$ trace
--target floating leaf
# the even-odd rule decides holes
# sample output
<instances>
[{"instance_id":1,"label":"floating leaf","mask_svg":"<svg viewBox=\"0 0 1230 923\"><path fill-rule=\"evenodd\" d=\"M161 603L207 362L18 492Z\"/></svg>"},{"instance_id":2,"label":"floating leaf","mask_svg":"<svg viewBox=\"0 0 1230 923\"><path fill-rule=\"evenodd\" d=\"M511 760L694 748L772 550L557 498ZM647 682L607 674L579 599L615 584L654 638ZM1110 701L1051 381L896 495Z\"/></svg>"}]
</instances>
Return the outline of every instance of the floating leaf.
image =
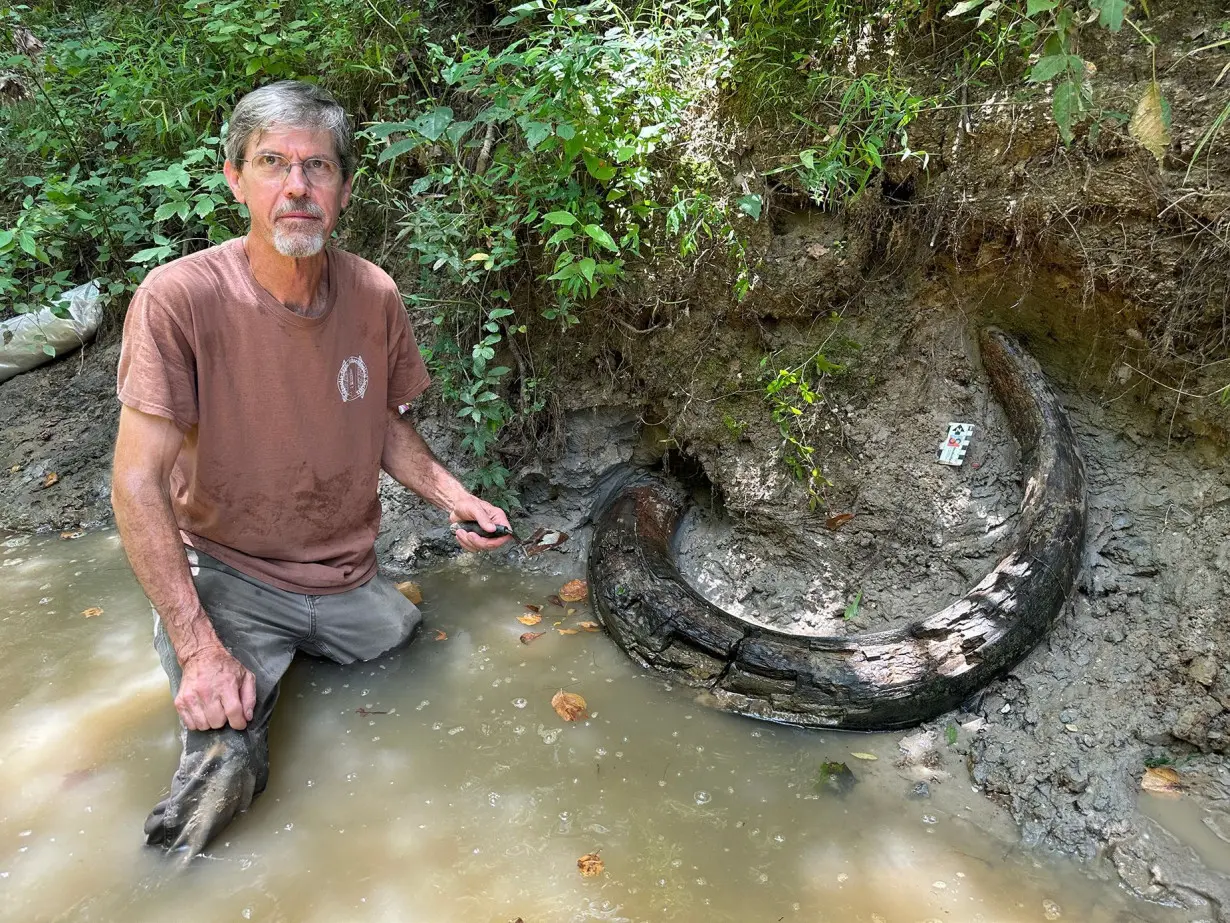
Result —
<instances>
[{"instance_id":1,"label":"floating leaf","mask_svg":"<svg viewBox=\"0 0 1230 923\"><path fill-rule=\"evenodd\" d=\"M599 624L591 621L583 621L578 623L577 627L585 631L592 632L598 632L602 629Z\"/></svg>"},{"instance_id":2,"label":"floating leaf","mask_svg":"<svg viewBox=\"0 0 1230 923\"><path fill-rule=\"evenodd\" d=\"M537 614L541 613L543 607L538 604L524 604L527 611Z\"/></svg>"},{"instance_id":3,"label":"floating leaf","mask_svg":"<svg viewBox=\"0 0 1230 923\"><path fill-rule=\"evenodd\" d=\"M564 604L562 600L558 596L553 594L547 598L548 602L553 605L564 609Z\"/></svg>"},{"instance_id":4,"label":"floating leaf","mask_svg":"<svg viewBox=\"0 0 1230 923\"><path fill-rule=\"evenodd\" d=\"M518 617L517 620L523 624L529 626L535 625L541 622L542 618L540 615L533 613L528 613Z\"/></svg>"},{"instance_id":5,"label":"floating leaf","mask_svg":"<svg viewBox=\"0 0 1230 923\"><path fill-rule=\"evenodd\" d=\"M1141 790L1164 794L1179 794L1182 790L1182 781L1178 772L1169 766L1147 768L1141 781Z\"/></svg>"},{"instance_id":6,"label":"floating leaf","mask_svg":"<svg viewBox=\"0 0 1230 923\"><path fill-rule=\"evenodd\" d=\"M582 580L573 580L564 585L559 591L559 597L566 602L575 602L583 600L588 596L588 587L586 582Z\"/></svg>"},{"instance_id":7,"label":"floating leaf","mask_svg":"<svg viewBox=\"0 0 1230 923\"><path fill-rule=\"evenodd\" d=\"M551 701L552 706L556 712L563 720L568 721L584 720L589 718L586 702L582 696L560 690L553 697Z\"/></svg>"},{"instance_id":8,"label":"floating leaf","mask_svg":"<svg viewBox=\"0 0 1230 923\"><path fill-rule=\"evenodd\" d=\"M566 617L571 616L576 613L577 609L569 607L566 611Z\"/></svg>"},{"instance_id":9,"label":"floating leaf","mask_svg":"<svg viewBox=\"0 0 1230 923\"><path fill-rule=\"evenodd\" d=\"M81 614L86 618L91 618L102 615L104 611L101 607L91 607L84 610Z\"/></svg>"},{"instance_id":10,"label":"floating leaf","mask_svg":"<svg viewBox=\"0 0 1230 923\"><path fill-rule=\"evenodd\" d=\"M1129 124L1129 134L1152 153L1160 166L1171 140L1169 130L1169 115L1166 102L1162 96L1159 84L1155 81L1151 81L1135 110Z\"/></svg>"},{"instance_id":11,"label":"floating leaf","mask_svg":"<svg viewBox=\"0 0 1230 923\"><path fill-rule=\"evenodd\" d=\"M68 531L64 531L60 533L60 538L63 540L73 540L84 536L86 533L81 530L70 530Z\"/></svg>"},{"instance_id":12,"label":"floating leaf","mask_svg":"<svg viewBox=\"0 0 1230 923\"><path fill-rule=\"evenodd\" d=\"M868 761L874 761L879 760L877 756L873 754L864 752L851 752L851 756L857 759Z\"/></svg>"},{"instance_id":13,"label":"floating leaf","mask_svg":"<svg viewBox=\"0 0 1230 923\"><path fill-rule=\"evenodd\" d=\"M604 871L604 862L597 853L592 853L580 857L577 861L577 865L580 872L583 877L594 877L600 874Z\"/></svg>"},{"instance_id":14,"label":"floating leaf","mask_svg":"<svg viewBox=\"0 0 1230 923\"><path fill-rule=\"evenodd\" d=\"M42 481L42 488L48 488L56 484L59 479L58 474L54 472L49 472Z\"/></svg>"},{"instance_id":15,"label":"floating leaf","mask_svg":"<svg viewBox=\"0 0 1230 923\"><path fill-rule=\"evenodd\" d=\"M442 630L436 629L434 639L436 641L442 641L447 640L448 636L447 633Z\"/></svg>"},{"instance_id":16,"label":"floating leaf","mask_svg":"<svg viewBox=\"0 0 1230 923\"><path fill-rule=\"evenodd\" d=\"M854 513L843 513L828 518L825 522L826 527L831 530L838 529L853 519L855 515Z\"/></svg>"},{"instance_id":17,"label":"floating leaf","mask_svg":"<svg viewBox=\"0 0 1230 923\"><path fill-rule=\"evenodd\" d=\"M527 645L531 643L544 635L546 632L527 632L520 635L519 639L521 643Z\"/></svg>"},{"instance_id":18,"label":"floating leaf","mask_svg":"<svg viewBox=\"0 0 1230 923\"><path fill-rule=\"evenodd\" d=\"M521 544L527 556L532 556L552 549L564 543L569 537L567 533L539 528L526 540Z\"/></svg>"},{"instance_id":19,"label":"floating leaf","mask_svg":"<svg viewBox=\"0 0 1230 923\"><path fill-rule=\"evenodd\" d=\"M561 635L574 635L578 633L578 629L572 628L563 628L561 629L557 629Z\"/></svg>"},{"instance_id":20,"label":"floating leaf","mask_svg":"<svg viewBox=\"0 0 1230 923\"><path fill-rule=\"evenodd\" d=\"M419 585L412 581L407 581L396 584L396 589L412 603L415 605L421 604L423 599L421 589Z\"/></svg>"}]
</instances>

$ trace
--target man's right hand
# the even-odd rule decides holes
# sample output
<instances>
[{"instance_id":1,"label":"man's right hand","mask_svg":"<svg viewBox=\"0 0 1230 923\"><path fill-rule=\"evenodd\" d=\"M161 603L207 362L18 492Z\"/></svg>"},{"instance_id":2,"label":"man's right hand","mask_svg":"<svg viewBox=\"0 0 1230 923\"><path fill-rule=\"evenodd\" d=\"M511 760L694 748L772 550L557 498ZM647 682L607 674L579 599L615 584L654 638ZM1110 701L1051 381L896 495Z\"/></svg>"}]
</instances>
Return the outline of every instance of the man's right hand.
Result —
<instances>
[{"instance_id":1,"label":"man's right hand","mask_svg":"<svg viewBox=\"0 0 1230 923\"><path fill-rule=\"evenodd\" d=\"M228 724L236 730L243 730L253 716L256 700L254 675L241 664L219 643L201 649L188 657L182 664L182 676L179 691L174 701L176 709L188 730L204 731L221 728Z\"/></svg>"}]
</instances>

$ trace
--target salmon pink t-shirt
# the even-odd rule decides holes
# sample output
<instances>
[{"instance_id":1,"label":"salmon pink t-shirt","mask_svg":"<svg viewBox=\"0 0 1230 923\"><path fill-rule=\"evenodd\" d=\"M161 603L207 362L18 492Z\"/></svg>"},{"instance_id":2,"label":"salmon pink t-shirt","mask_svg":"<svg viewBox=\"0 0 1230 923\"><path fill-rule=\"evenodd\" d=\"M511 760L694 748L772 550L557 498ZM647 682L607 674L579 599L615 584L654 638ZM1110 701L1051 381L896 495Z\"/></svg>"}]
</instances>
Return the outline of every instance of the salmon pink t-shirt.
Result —
<instances>
[{"instance_id":1,"label":"salmon pink t-shirt","mask_svg":"<svg viewBox=\"0 0 1230 923\"><path fill-rule=\"evenodd\" d=\"M374 264L338 249L328 248L328 300L322 316L309 318L289 310L259 285L251 272L241 237L154 269L136 292L127 313L118 372L118 397L128 407L171 420L186 435L171 476L172 508L184 542L269 585L304 594L335 594L362 584L376 572L374 545L380 522L378 483L389 408L408 403L427 388L429 380L395 282Z\"/></svg>"}]
</instances>

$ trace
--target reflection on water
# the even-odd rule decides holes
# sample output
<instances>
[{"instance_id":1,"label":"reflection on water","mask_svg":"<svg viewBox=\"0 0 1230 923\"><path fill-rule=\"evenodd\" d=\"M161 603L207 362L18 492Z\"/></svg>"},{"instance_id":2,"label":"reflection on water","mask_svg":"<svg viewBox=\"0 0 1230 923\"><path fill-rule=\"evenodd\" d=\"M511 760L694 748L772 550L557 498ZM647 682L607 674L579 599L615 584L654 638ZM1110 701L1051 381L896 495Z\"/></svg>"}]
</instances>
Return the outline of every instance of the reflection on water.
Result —
<instances>
[{"instance_id":1,"label":"reflection on water","mask_svg":"<svg viewBox=\"0 0 1230 923\"><path fill-rule=\"evenodd\" d=\"M925 921L1076 921L1182 920L1178 913L1130 901L1114 886L1018 850L1013 834L961 777L933 786L931 800L908 799L914 780L893 765L898 735L862 736L798 731L725 715L694 704L691 694L635 667L602 634L548 635L523 646L520 602L542 602L558 585L470 560L422 577L426 629L408 650L377 662L346 667L305 659L288 675L271 734L272 772L268 790L210 851L183 872L141 843L141 822L169 780L179 752L174 713L151 643L153 621L112 534L99 534L68 542L43 537L0 542L0 658L0 920L393 921L400 923L580 923L584 921L772 921L914 923ZM845 798L816 794L817 767L825 760L846 760L861 780ZM549 700L561 687L587 698L592 719L569 726L556 717ZM598 851L607 869L597 878L581 878L575 860ZM563 613L548 606L540 631ZM875 762L853 759L851 750L879 755ZM80 612L95 605L105 612L87 620Z\"/></svg>"}]
</instances>

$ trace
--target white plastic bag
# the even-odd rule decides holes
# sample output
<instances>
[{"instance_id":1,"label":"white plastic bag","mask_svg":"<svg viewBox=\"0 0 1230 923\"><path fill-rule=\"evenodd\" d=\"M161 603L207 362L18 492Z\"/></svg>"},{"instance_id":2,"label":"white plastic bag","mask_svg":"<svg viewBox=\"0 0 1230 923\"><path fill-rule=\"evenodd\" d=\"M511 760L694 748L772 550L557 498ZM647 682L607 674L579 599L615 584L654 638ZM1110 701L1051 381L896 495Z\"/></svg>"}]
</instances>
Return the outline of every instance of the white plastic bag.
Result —
<instances>
[{"instance_id":1,"label":"white plastic bag","mask_svg":"<svg viewBox=\"0 0 1230 923\"><path fill-rule=\"evenodd\" d=\"M98 284L92 281L63 293L57 300L68 307L69 318L57 318L49 307L36 312L20 315L0 323L0 382L4 382L18 374L50 361L53 357L46 354L44 344L54 347L57 358L73 351L94 336L101 322L103 310Z\"/></svg>"}]
</instances>

